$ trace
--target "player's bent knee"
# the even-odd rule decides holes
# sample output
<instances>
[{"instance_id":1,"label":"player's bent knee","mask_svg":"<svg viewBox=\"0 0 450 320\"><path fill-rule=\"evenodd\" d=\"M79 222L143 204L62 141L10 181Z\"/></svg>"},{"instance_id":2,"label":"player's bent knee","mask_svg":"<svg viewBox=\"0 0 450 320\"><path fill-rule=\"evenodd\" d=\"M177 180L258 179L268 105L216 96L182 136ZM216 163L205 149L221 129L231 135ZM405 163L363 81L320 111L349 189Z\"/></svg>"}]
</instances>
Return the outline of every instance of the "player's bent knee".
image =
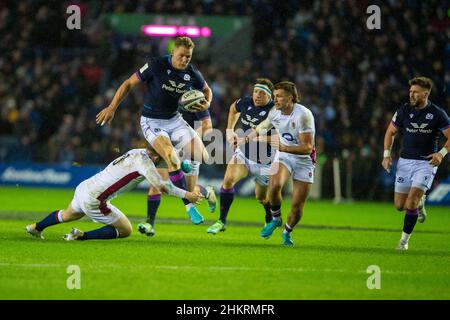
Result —
<instances>
[{"instance_id":1,"label":"player's bent knee","mask_svg":"<svg viewBox=\"0 0 450 320\"><path fill-rule=\"evenodd\" d=\"M126 226L128 227L124 227L118 228L119 234L119 238L125 238L130 236L132 232L132 230L131 226Z\"/></svg>"},{"instance_id":2,"label":"player's bent knee","mask_svg":"<svg viewBox=\"0 0 450 320\"><path fill-rule=\"evenodd\" d=\"M226 178L223 180L222 187L224 189L230 189L234 187L234 183L232 179Z\"/></svg>"},{"instance_id":3,"label":"player's bent knee","mask_svg":"<svg viewBox=\"0 0 450 320\"><path fill-rule=\"evenodd\" d=\"M149 189L148 195L150 196L153 195L157 195L162 193L156 188L152 186Z\"/></svg>"}]
</instances>

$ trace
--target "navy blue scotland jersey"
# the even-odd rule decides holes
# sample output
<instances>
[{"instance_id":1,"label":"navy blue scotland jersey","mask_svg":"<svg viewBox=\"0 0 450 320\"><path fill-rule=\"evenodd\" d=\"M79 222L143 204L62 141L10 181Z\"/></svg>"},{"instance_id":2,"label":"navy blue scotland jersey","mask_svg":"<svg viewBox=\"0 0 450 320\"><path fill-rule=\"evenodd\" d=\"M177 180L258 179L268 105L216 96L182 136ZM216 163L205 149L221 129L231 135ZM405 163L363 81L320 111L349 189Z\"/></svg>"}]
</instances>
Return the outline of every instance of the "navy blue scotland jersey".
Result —
<instances>
[{"instance_id":1,"label":"navy blue scotland jersey","mask_svg":"<svg viewBox=\"0 0 450 320\"><path fill-rule=\"evenodd\" d=\"M444 110L429 101L428 105L425 108L419 109L412 107L407 103L398 108L392 119L392 123L401 133L403 137L403 148L401 152L401 157L406 159L427 160L427 156L438 151L438 142L440 133L450 127L450 119Z\"/></svg>"},{"instance_id":2,"label":"navy blue scotland jersey","mask_svg":"<svg viewBox=\"0 0 450 320\"><path fill-rule=\"evenodd\" d=\"M235 108L240 114L235 130L239 128L248 134L251 128L254 128L267 118L268 115L274 104L272 100L265 106L261 107L255 106L252 97L245 96L235 101ZM273 155L270 146L264 142L253 142L251 141L239 147L243 153L244 152L246 158L257 163L270 164ZM267 150L267 153L262 151ZM268 135L270 135L269 131Z\"/></svg>"},{"instance_id":3,"label":"navy blue scotland jersey","mask_svg":"<svg viewBox=\"0 0 450 320\"><path fill-rule=\"evenodd\" d=\"M193 89L202 90L205 85L205 81L201 73L194 65L190 64L183 70L173 69L171 61L171 56L164 56L162 57L152 58L142 67L136 73L137 77L146 84L147 88L144 103L144 108L142 111L142 116L150 118L163 119L169 119L176 115L178 111L178 101L182 94Z\"/></svg>"}]
</instances>

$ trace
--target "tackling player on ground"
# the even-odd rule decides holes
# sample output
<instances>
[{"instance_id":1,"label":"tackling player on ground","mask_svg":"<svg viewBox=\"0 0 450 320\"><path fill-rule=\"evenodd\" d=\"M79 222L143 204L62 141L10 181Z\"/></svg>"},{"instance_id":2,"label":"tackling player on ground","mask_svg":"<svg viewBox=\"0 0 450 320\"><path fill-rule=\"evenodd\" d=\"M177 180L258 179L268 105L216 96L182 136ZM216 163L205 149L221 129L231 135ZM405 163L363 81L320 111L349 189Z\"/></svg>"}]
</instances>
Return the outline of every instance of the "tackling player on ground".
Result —
<instances>
[{"instance_id":1,"label":"tackling player on ground","mask_svg":"<svg viewBox=\"0 0 450 320\"><path fill-rule=\"evenodd\" d=\"M274 85L274 99L275 109L270 112L266 120L259 124L256 129L249 135L248 139L252 139L259 134L266 134L268 129L274 127L278 133L271 142L278 151L271 166L269 189L269 202L273 219L262 230L260 235L267 239L271 236L276 228L282 225L281 209L282 197L281 190L291 175L293 179L293 191L291 208L282 235L283 244L291 247L294 243L290 234L303 216L305 204L313 182L316 158L314 138L315 132L314 118L311 111L299 103L299 97L294 82L283 81Z\"/></svg>"},{"instance_id":2,"label":"tackling player on ground","mask_svg":"<svg viewBox=\"0 0 450 320\"><path fill-rule=\"evenodd\" d=\"M170 55L151 59L120 86L109 106L104 109L97 115L96 120L97 124L111 123L114 117L115 112L121 102L132 89L142 82L146 84L147 90L141 118L141 128L144 136L149 143L164 160L167 164L171 181L177 186L185 190L187 189L185 177L181 168L181 162L176 151L182 149L186 157L200 162L207 159L208 155L201 140L193 129L183 119L178 111L178 101L182 94L193 89L201 90L206 97L194 109L194 111L202 111L208 109L212 98L212 92L200 72L190 63L195 45L189 37L177 37L172 54ZM187 200L183 199L188 214L194 224L201 224L204 219L192 203Z\"/></svg>"},{"instance_id":3,"label":"tackling player on ground","mask_svg":"<svg viewBox=\"0 0 450 320\"><path fill-rule=\"evenodd\" d=\"M234 185L250 174L254 175L255 179L255 194L256 198L265 209L266 217L266 223L270 222L272 218L267 198L267 188L269 180L271 157L271 149L266 142L259 142L247 141L245 144L236 149L234 154L227 166L224 178L220 192L220 219L206 230L208 233L215 234L226 229L226 221L228 213L234 198ZM274 104L272 99L273 85L269 79L264 78L260 78L255 81L252 97L243 97L237 100L230 106L226 134L226 139L234 148L237 144L238 136L235 132L235 127L238 122L240 127L245 132L255 127L266 119Z\"/></svg>"},{"instance_id":4,"label":"tackling player on ground","mask_svg":"<svg viewBox=\"0 0 450 320\"><path fill-rule=\"evenodd\" d=\"M428 100L433 85L431 79L424 77L415 77L409 81L409 96L410 102L405 104L398 108L385 134L384 141L384 151L382 165L385 170L389 172L392 164L391 150L394 142L395 135L400 132L403 138L403 148L397 166L395 185L394 203L397 210L405 212L404 224L401 238L397 247L398 250L407 250L410 237L417 221L424 222L426 217L425 206L425 194L431 186L438 167L450 148L450 120L446 112ZM438 139L441 132L447 139L443 148L438 151Z\"/></svg>"},{"instance_id":5,"label":"tackling player on ground","mask_svg":"<svg viewBox=\"0 0 450 320\"><path fill-rule=\"evenodd\" d=\"M168 180L163 181L153 164L161 160L153 149L134 149L129 151L109 164L103 171L84 181L77 186L73 199L67 209L54 211L41 221L26 227L26 231L33 236L43 239L43 230L50 226L79 219L86 215L96 222L107 225L101 228L86 232L73 228L71 233L64 235L64 240L77 240L110 239L128 237L132 231L131 223L125 215L116 207L109 202L122 193L133 189L146 178L153 187L174 196L185 199L196 204L203 196L199 193L188 192L175 186Z\"/></svg>"}]
</instances>

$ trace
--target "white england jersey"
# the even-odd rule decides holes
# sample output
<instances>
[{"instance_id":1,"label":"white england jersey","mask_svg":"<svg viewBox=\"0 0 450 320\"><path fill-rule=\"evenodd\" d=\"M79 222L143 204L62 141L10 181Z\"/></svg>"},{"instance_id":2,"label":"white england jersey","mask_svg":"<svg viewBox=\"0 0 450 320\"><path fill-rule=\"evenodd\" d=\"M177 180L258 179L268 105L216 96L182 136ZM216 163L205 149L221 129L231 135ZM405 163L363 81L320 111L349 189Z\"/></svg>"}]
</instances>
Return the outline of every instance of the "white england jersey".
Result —
<instances>
[{"instance_id":1,"label":"white england jersey","mask_svg":"<svg viewBox=\"0 0 450 320\"><path fill-rule=\"evenodd\" d=\"M288 115L284 115L281 111L274 108L269 113L267 118L269 122L277 131L279 135L281 143L288 146L300 146L299 135L301 133L310 133L315 134L314 116L310 110L301 104L295 103L293 109L292 113ZM311 158L315 164L315 148L314 145L311 155L294 155L300 158Z\"/></svg>"},{"instance_id":2,"label":"white england jersey","mask_svg":"<svg viewBox=\"0 0 450 320\"><path fill-rule=\"evenodd\" d=\"M168 194L182 198L186 196L186 191L176 187L169 181L164 181L158 173L154 164L145 149L134 149L129 151L109 164L106 168L92 177L84 181L85 191L98 200L103 203L114 198L119 194L133 189L141 182L146 178L152 186L159 188L164 187L168 192Z\"/></svg>"}]
</instances>

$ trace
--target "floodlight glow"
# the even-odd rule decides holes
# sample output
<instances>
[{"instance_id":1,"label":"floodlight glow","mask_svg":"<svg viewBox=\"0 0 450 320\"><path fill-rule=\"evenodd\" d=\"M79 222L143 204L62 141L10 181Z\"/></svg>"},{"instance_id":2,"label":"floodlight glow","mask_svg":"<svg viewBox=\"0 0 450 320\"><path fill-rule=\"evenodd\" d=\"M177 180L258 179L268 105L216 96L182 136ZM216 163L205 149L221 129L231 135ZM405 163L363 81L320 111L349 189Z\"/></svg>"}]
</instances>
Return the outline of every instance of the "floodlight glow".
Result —
<instances>
[{"instance_id":1,"label":"floodlight glow","mask_svg":"<svg viewBox=\"0 0 450 320\"><path fill-rule=\"evenodd\" d=\"M141 29L143 33L149 36L178 36L201 37L211 37L212 33L211 29L208 27L186 26L157 25L142 25Z\"/></svg>"},{"instance_id":2,"label":"floodlight glow","mask_svg":"<svg viewBox=\"0 0 450 320\"><path fill-rule=\"evenodd\" d=\"M145 25L142 27L142 31L147 35L154 36L176 36L177 34L177 27L173 26L155 25Z\"/></svg>"}]
</instances>

